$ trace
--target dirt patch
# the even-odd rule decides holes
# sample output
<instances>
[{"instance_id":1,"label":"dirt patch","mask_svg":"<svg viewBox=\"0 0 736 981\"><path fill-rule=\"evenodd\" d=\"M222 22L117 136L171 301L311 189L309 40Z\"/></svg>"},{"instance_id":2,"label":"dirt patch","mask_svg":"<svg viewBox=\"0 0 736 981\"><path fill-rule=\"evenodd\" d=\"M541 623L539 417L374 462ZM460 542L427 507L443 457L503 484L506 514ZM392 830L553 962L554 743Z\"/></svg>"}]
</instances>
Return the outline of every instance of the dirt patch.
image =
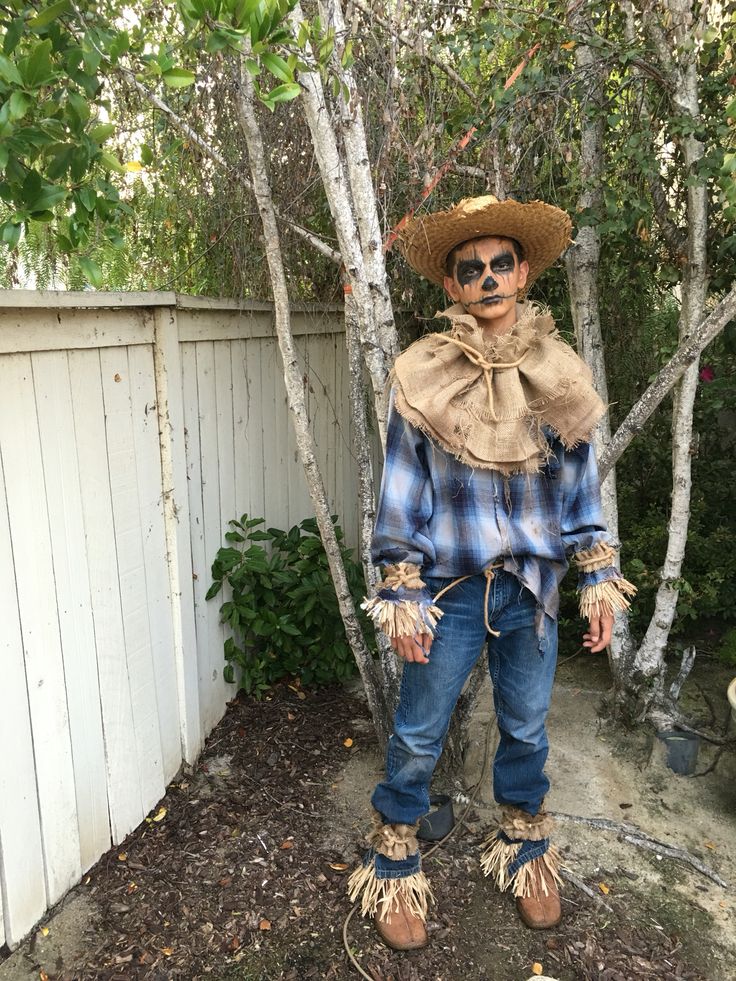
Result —
<instances>
[{"instance_id":1,"label":"dirt patch","mask_svg":"<svg viewBox=\"0 0 736 981\"><path fill-rule=\"evenodd\" d=\"M237 699L212 735L197 768L176 778L151 818L99 862L61 908L83 903L77 941L51 949L46 940L60 934L59 919L51 915L46 939L39 933L0 966L0 981L24 981L44 971L49 981L212 978L221 981L356 977L343 950L341 931L348 908L344 884L369 824L368 796L382 769L362 699L336 690L304 697L285 687L264 703ZM428 949L401 956L381 946L370 926L355 916L349 930L351 946L367 973L385 981L527 980L535 963L555 979L725 981L732 978L736 945L733 895L683 864L633 847L617 834L561 820L557 837L569 867L594 891L594 900L569 884L564 891L564 919L557 930L537 934L520 927L510 896L499 894L480 872L477 857L492 814L482 803L471 812L467 828L433 856L426 866L438 899L429 924L432 942ZM621 734L601 721L598 705L607 684L604 660L585 657L561 666L550 721L552 751L548 765L554 788L549 804L557 812L635 824L657 838L687 848L731 882L736 881L734 804L736 763L733 752L724 752L715 770L701 777L679 778L669 773L644 731ZM726 680L716 667L704 665L688 697L707 714L709 700L720 712ZM713 761L714 748L703 750L701 769ZM697 702L698 684L706 694Z\"/></svg>"}]
</instances>

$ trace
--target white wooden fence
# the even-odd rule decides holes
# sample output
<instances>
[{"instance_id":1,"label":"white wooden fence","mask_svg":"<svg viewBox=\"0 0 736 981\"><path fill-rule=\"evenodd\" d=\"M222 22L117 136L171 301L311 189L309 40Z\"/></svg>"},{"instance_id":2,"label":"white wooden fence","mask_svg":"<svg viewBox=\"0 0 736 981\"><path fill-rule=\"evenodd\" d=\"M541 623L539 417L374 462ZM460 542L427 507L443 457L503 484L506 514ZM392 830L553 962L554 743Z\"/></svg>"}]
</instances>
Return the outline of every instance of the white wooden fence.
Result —
<instances>
[{"instance_id":1,"label":"white wooden fence","mask_svg":"<svg viewBox=\"0 0 736 981\"><path fill-rule=\"evenodd\" d=\"M159 801L183 759L192 763L235 690L223 681L223 632L216 602L204 602L211 564L231 518L246 512L285 528L312 513L288 414L269 305L191 298L168 293L117 294L0 292L0 942L13 947L111 845L119 843ZM356 492L348 424L348 381L339 308L294 310L312 423L334 511L340 515L349 542L357 538Z\"/></svg>"}]
</instances>

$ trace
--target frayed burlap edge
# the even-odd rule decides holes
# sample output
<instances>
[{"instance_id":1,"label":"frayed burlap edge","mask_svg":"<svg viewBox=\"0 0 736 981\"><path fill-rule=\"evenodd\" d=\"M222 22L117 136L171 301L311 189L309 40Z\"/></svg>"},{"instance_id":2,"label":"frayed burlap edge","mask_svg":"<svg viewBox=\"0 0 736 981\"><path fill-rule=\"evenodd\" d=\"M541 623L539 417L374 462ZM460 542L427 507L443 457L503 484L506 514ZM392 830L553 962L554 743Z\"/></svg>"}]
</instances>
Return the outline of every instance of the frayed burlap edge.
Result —
<instances>
[{"instance_id":1,"label":"frayed burlap edge","mask_svg":"<svg viewBox=\"0 0 736 981\"><path fill-rule=\"evenodd\" d=\"M389 923L392 913L399 911L401 904L412 914L426 923L429 902L434 902L434 896L425 873L421 870L406 877L385 879L377 877L373 861L354 870L348 881L348 893L351 902L359 902L362 916L379 917Z\"/></svg>"},{"instance_id":2,"label":"frayed burlap edge","mask_svg":"<svg viewBox=\"0 0 736 981\"><path fill-rule=\"evenodd\" d=\"M409 589L419 590L426 587L421 577L421 570L419 565L407 562L401 562L396 564L390 564L383 567L382 574L382 588L389 588L395 591L402 587Z\"/></svg>"},{"instance_id":3,"label":"frayed burlap edge","mask_svg":"<svg viewBox=\"0 0 736 981\"><path fill-rule=\"evenodd\" d=\"M433 604L414 601L385 599L378 597L364 599L360 606L379 629L390 638L395 638L407 636L412 637L417 634L428 634L434 638L436 625L444 612Z\"/></svg>"},{"instance_id":4,"label":"frayed burlap edge","mask_svg":"<svg viewBox=\"0 0 736 981\"><path fill-rule=\"evenodd\" d=\"M624 612L630 608L630 602L626 597L633 596L637 593L637 588L623 577L604 581L597 584L584 586L580 593L579 607L581 617L589 620L604 616L613 616L618 612Z\"/></svg>"},{"instance_id":5,"label":"frayed burlap edge","mask_svg":"<svg viewBox=\"0 0 736 981\"><path fill-rule=\"evenodd\" d=\"M499 890L504 891L510 888L516 898L540 898L540 891L545 896L549 894L546 871L557 886L561 885L562 881L560 876L561 858L557 847L552 844L544 854L524 864L511 875L508 870L515 860L522 845L521 841L508 842L499 837L497 832L487 841L481 857L481 867L485 875L493 878Z\"/></svg>"},{"instance_id":6,"label":"frayed burlap edge","mask_svg":"<svg viewBox=\"0 0 736 981\"><path fill-rule=\"evenodd\" d=\"M499 829L505 833L508 837L517 840L539 841L549 837L554 829L554 820L551 815L541 812L533 816L519 808L508 806L503 806Z\"/></svg>"},{"instance_id":7,"label":"frayed burlap edge","mask_svg":"<svg viewBox=\"0 0 736 981\"><path fill-rule=\"evenodd\" d=\"M366 840L369 847L393 861L401 861L418 852L419 847L416 835L419 826L418 823L410 824L388 824L384 822L380 813L374 809L372 815L373 827Z\"/></svg>"}]
</instances>

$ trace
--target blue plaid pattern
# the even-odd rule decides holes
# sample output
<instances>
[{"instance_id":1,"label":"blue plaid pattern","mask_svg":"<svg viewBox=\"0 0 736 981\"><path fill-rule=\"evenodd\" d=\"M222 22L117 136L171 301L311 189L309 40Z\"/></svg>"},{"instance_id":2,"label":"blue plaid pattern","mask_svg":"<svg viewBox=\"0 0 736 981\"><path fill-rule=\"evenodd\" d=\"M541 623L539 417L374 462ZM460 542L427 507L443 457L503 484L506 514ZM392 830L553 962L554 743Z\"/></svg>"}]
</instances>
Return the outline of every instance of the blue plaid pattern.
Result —
<instances>
[{"instance_id":1,"label":"blue plaid pattern","mask_svg":"<svg viewBox=\"0 0 736 981\"><path fill-rule=\"evenodd\" d=\"M585 443L568 451L550 431L545 434L552 453L542 472L505 477L497 471L474 468L455 459L400 416L391 402L388 424L386 457L372 546L373 561L378 564L409 562L420 566L423 576L449 578L480 573L492 561L504 560L504 568L530 590L545 613L556 619L559 604L558 587L568 567L568 556L603 541L618 545L609 538L601 506L597 467L593 445ZM621 576L614 566L579 576L578 588Z\"/></svg>"}]
</instances>

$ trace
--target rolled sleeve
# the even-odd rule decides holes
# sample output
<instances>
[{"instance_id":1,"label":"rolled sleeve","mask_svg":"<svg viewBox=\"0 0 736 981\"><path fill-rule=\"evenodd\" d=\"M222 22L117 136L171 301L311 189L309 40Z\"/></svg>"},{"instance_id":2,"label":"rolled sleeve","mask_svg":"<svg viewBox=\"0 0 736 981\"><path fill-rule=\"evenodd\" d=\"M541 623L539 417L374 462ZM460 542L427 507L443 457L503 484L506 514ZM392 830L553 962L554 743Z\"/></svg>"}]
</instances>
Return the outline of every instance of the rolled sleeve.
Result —
<instances>
[{"instance_id":1,"label":"rolled sleeve","mask_svg":"<svg viewBox=\"0 0 736 981\"><path fill-rule=\"evenodd\" d=\"M432 514L433 504L432 486L427 461L425 436L404 420L395 409L392 397L388 419L386 455L371 551L373 561L377 564L408 562L422 568L435 562L435 549L428 535L427 526Z\"/></svg>"}]
</instances>

